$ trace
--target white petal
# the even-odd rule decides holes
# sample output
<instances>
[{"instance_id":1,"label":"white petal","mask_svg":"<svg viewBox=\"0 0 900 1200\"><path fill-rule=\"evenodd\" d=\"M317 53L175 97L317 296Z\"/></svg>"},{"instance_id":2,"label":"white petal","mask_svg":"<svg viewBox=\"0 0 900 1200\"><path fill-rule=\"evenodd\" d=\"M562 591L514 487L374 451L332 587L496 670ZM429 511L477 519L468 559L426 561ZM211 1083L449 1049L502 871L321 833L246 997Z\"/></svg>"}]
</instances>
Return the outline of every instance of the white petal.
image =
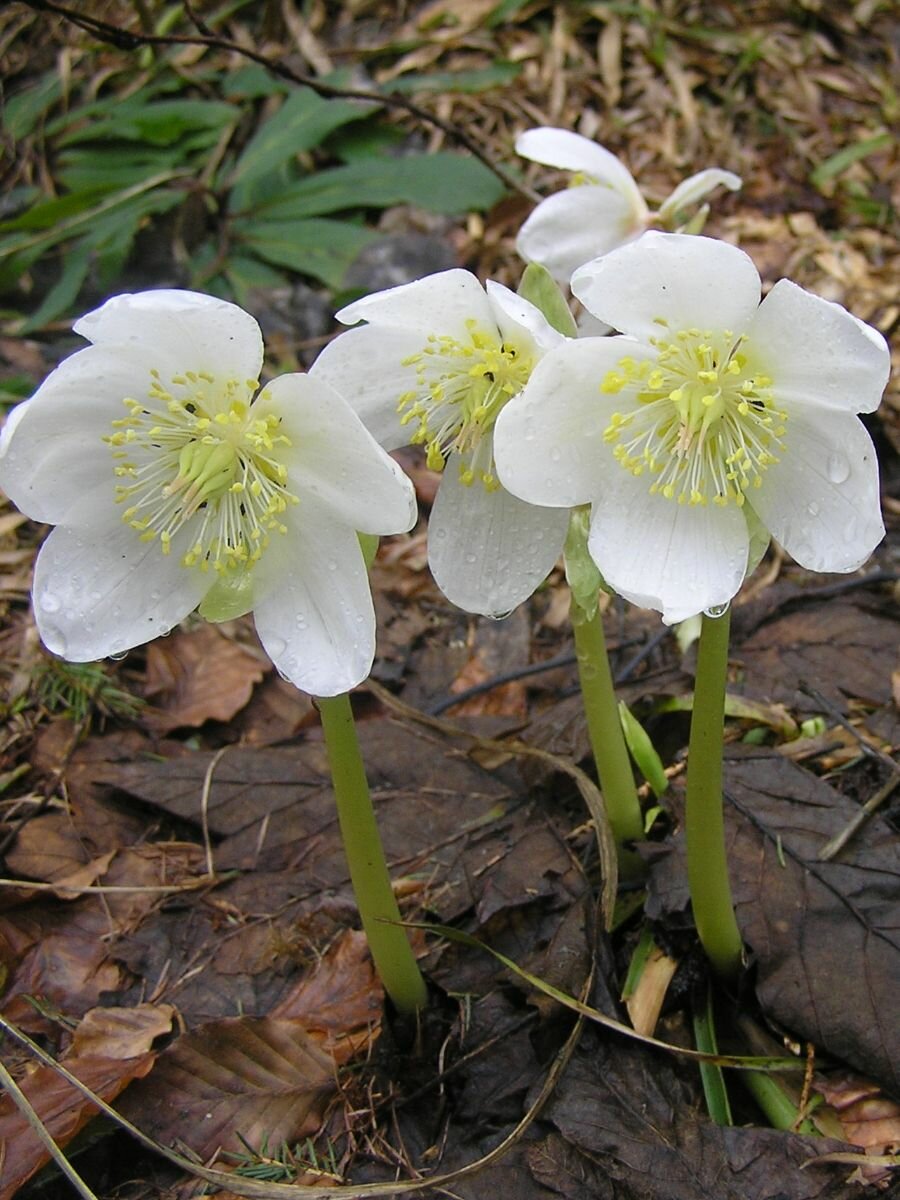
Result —
<instances>
[{"instance_id":1,"label":"white petal","mask_svg":"<svg viewBox=\"0 0 900 1200\"><path fill-rule=\"evenodd\" d=\"M718 186L723 186L734 192L742 187L742 179L732 172L718 168L709 168L687 178L678 185L659 208L658 215L663 221L677 215L680 210L694 205Z\"/></svg>"},{"instance_id":2,"label":"white petal","mask_svg":"<svg viewBox=\"0 0 900 1200\"><path fill-rule=\"evenodd\" d=\"M539 203L520 229L516 242L516 250L523 259L543 265L557 281L567 283L575 269L638 236L645 227L646 209L639 209L619 192L607 187L592 185L581 185L558 192Z\"/></svg>"},{"instance_id":3,"label":"white petal","mask_svg":"<svg viewBox=\"0 0 900 1200\"><path fill-rule=\"evenodd\" d=\"M263 557L256 572L259 598L253 608L256 628L263 645L278 670L297 687L313 695L330 696L346 692L367 677L373 660L375 643L375 618L368 578L356 533L311 500L302 508L293 508L286 516L287 532L276 556L274 544Z\"/></svg>"},{"instance_id":4,"label":"white petal","mask_svg":"<svg viewBox=\"0 0 900 1200\"><path fill-rule=\"evenodd\" d=\"M402 364L407 357L422 350L425 336L420 330L401 329L373 324L344 332L332 340L317 357L309 372L311 377L322 380L344 397L379 443L389 450L408 444L413 427L401 424L397 399L416 385L415 368Z\"/></svg>"},{"instance_id":5,"label":"white petal","mask_svg":"<svg viewBox=\"0 0 900 1200\"><path fill-rule=\"evenodd\" d=\"M740 588L747 567L749 538L744 515L736 505L683 505L649 493L646 475L636 478L620 467L617 474L608 476L601 497L594 503L588 549L609 585L633 603L662 612L664 621L670 625L704 610L728 603Z\"/></svg>"},{"instance_id":6,"label":"white petal","mask_svg":"<svg viewBox=\"0 0 900 1200\"><path fill-rule=\"evenodd\" d=\"M598 493L599 481L608 470L620 470L602 436L613 412L622 407L623 395L604 395L599 388L604 376L626 355L639 359L655 357L655 353L623 337L570 340L543 358L533 372L523 392L513 398L500 413L495 426L494 449L498 478L509 491L530 503L565 508L590 502Z\"/></svg>"},{"instance_id":7,"label":"white petal","mask_svg":"<svg viewBox=\"0 0 900 1200\"><path fill-rule=\"evenodd\" d=\"M123 398L144 398L151 381L147 349L90 347L61 362L32 397L15 408L6 423L0 443L0 484L17 507L34 519L50 523L60 523L84 494L106 479L111 495L115 481L110 447L101 440L114 432L112 422L126 415Z\"/></svg>"},{"instance_id":8,"label":"white petal","mask_svg":"<svg viewBox=\"0 0 900 1200\"><path fill-rule=\"evenodd\" d=\"M870 412L878 407L891 368L888 346L881 334L839 305L819 298L788 280L780 280L763 301L749 329L745 349L749 363L773 379L776 402L787 407L794 403L847 412Z\"/></svg>"},{"instance_id":9,"label":"white petal","mask_svg":"<svg viewBox=\"0 0 900 1200\"><path fill-rule=\"evenodd\" d=\"M589 139L568 130L549 127L539 127L522 133L516 140L515 147L517 154L546 165L581 173L618 191L629 200L630 206L637 208L644 204L633 177L623 163L611 152Z\"/></svg>"},{"instance_id":10,"label":"white petal","mask_svg":"<svg viewBox=\"0 0 900 1200\"><path fill-rule=\"evenodd\" d=\"M263 359L263 345L259 327L254 318L236 305L204 294L174 289L160 289L116 296L75 323L74 330L96 345L140 348L153 351L158 357L156 364L162 370L168 363L176 372L205 371L219 378L233 377L242 380L257 380Z\"/></svg>"},{"instance_id":11,"label":"white petal","mask_svg":"<svg viewBox=\"0 0 900 1200\"><path fill-rule=\"evenodd\" d=\"M493 280L488 280L486 284L487 294L502 341L517 345L526 344L529 351L539 356L565 341L565 336L551 326L542 312L534 304Z\"/></svg>"},{"instance_id":12,"label":"white petal","mask_svg":"<svg viewBox=\"0 0 900 1200\"><path fill-rule=\"evenodd\" d=\"M466 322L473 319L481 325L491 323L491 311L482 285L472 273L461 269L451 269L362 298L341 309L335 316L346 325L364 320L374 324L399 327L425 334L444 333L461 338L466 332Z\"/></svg>"},{"instance_id":13,"label":"white petal","mask_svg":"<svg viewBox=\"0 0 900 1200\"><path fill-rule=\"evenodd\" d=\"M357 531L373 534L393 534L407 531L415 522L417 513L414 488L397 463L382 449L347 402L324 380L300 373L281 376L268 383L252 409L261 416L271 411L281 420L280 430L292 443L285 455L289 489L299 496L301 520L307 498L312 496L337 520Z\"/></svg>"},{"instance_id":14,"label":"white petal","mask_svg":"<svg viewBox=\"0 0 900 1200\"><path fill-rule=\"evenodd\" d=\"M550 572L561 553L568 524L568 510L540 508L525 503L501 488L489 493L478 481L467 487L459 478L460 458L453 454L445 467L429 521L428 540L429 563L434 579L449 600L466 611L494 617L505 616L530 596Z\"/></svg>"},{"instance_id":15,"label":"white petal","mask_svg":"<svg viewBox=\"0 0 900 1200\"><path fill-rule=\"evenodd\" d=\"M746 329L759 305L760 279L752 260L741 250L717 239L650 231L637 240L576 271L572 279L572 291L596 317L641 340L664 336L659 321L666 321L670 330L697 328L703 331L731 331L738 335Z\"/></svg>"},{"instance_id":16,"label":"white petal","mask_svg":"<svg viewBox=\"0 0 900 1200\"><path fill-rule=\"evenodd\" d=\"M777 464L770 465L762 477L762 486L747 496L766 527L799 564L811 570L843 572L855 570L866 561L885 533L880 510L877 456L870 437L859 419L848 413L792 412L786 426L785 447Z\"/></svg>"},{"instance_id":17,"label":"white petal","mask_svg":"<svg viewBox=\"0 0 900 1200\"><path fill-rule=\"evenodd\" d=\"M73 509L70 522L51 531L36 561L33 594L35 617L42 640L53 653L73 661L89 661L124 652L167 632L195 608L211 585L211 576L181 566L181 559L191 542L191 528L185 527L173 538L170 555L163 555L158 541L142 542L135 530L123 523L116 505L94 492Z\"/></svg>"}]
</instances>

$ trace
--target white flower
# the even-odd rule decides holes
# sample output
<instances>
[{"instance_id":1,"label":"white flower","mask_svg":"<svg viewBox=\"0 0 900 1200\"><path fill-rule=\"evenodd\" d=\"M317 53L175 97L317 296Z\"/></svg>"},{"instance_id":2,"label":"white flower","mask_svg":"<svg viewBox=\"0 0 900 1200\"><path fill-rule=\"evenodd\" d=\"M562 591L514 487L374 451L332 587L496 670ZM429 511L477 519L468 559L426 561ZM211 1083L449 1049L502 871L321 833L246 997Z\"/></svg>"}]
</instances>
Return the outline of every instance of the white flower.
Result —
<instances>
[{"instance_id":1,"label":"white flower","mask_svg":"<svg viewBox=\"0 0 900 1200\"><path fill-rule=\"evenodd\" d=\"M587 138L568 130L540 126L519 135L514 146L520 155L543 164L575 172L571 187L542 200L520 229L516 248L523 259L543 264L557 280L567 283L576 268L640 236L655 219L668 226L682 213L719 185L735 190L741 187L741 179L731 172L711 167L684 180L654 214L650 212L630 172L611 152Z\"/></svg>"},{"instance_id":2,"label":"white flower","mask_svg":"<svg viewBox=\"0 0 900 1200\"><path fill-rule=\"evenodd\" d=\"M315 361L310 374L331 383L352 404L368 428L388 450L412 443L425 447L430 468L445 469L428 523L429 564L437 584L451 601L465 610L492 616L505 615L528 597L552 569L565 539L568 516L553 509L538 508L514 498L496 482L493 459L493 426L500 409L521 389L542 353L566 340L546 322L539 310L501 285L489 281L486 291L471 273L457 268L366 297L336 314L344 323L369 322L339 335Z\"/></svg>"},{"instance_id":3,"label":"white flower","mask_svg":"<svg viewBox=\"0 0 900 1200\"><path fill-rule=\"evenodd\" d=\"M374 653L374 613L357 531L374 534L406 531L416 519L412 487L342 399L322 381L299 374L281 376L256 394L264 347L256 320L232 304L192 292L161 290L115 297L77 322L74 329L93 344L62 362L33 396L10 414L0 442L0 484L24 514L55 526L38 554L33 585L34 610L41 638L52 652L77 662L123 652L167 631L197 607L213 620L252 611L263 645L280 671L300 688L320 696L341 693L367 677Z\"/></svg>"},{"instance_id":4,"label":"white flower","mask_svg":"<svg viewBox=\"0 0 900 1200\"><path fill-rule=\"evenodd\" d=\"M714 239L652 232L575 272L572 290L587 308L626 336L579 339L549 353L537 367L524 392L507 406L497 422L495 449L499 477L512 492L537 504L593 505L589 549L608 584L634 603L660 610L669 624L728 602L738 591L748 566L749 525L760 522L802 566L815 571L853 571L863 563L883 536L875 448L856 414L877 408L889 371L889 352L882 336L838 306L781 279L760 305L760 278L751 260L739 249Z\"/></svg>"}]
</instances>

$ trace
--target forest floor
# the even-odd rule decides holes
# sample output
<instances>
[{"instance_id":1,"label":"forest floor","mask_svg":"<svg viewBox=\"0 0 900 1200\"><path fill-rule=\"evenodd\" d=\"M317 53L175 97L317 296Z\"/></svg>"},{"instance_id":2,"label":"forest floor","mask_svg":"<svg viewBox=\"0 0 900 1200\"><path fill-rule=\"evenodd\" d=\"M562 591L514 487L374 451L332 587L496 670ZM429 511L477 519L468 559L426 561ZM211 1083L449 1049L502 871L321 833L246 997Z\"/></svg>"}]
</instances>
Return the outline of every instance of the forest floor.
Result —
<instances>
[{"instance_id":1,"label":"forest floor","mask_svg":"<svg viewBox=\"0 0 900 1200\"><path fill-rule=\"evenodd\" d=\"M429 578L424 541L437 478L407 452L423 515L415 531L383 542L372 575L380 635L373 677L353 699L396 892L408 921L453 926L516 963L418 928L413 934L433 1000L418 1031L386 1007L354 912L315 707L272 669L247 618L214 627L197 619L117 662L70 669L41 649L27 600L42 527L0 507L0 964L3 1017L171 1155L166 1160L132 1135L7 1031L1 1059L98 1197L282 1195L287 1184L321 1195L437 1195L518 1200L835 1200L899 1193L887 1155L900 1149L900 954L898 569L900 396L896 374L880 410L865 419L880 454L887 537L866 567L849 576L811 575L772 548L733 605L725 775L726 824L737 916L751 958L741 994L718 999L723 1050L796 1056L800 1070L777 1076L800 1115L795 1128L773 1129L739 1071L726 1072L734 1124L709 1119L698 1065L686 1056L709 983L688 912L682 837L683 775L695 654L652 614L609 599L604 615L621 697L645 726L670 778L646 835L646 885L625 889L604 921L596 840L571 767L591 769L561 570L502 623L454 610ZM896 125L900 28L890 3L601 2L574 4L473 0L195 5L73 1L72 12L134 34L114 45L62 15L17 2L0 6L0 47L9 102L54 76L65 83L45 121L92 99L124 96L164 66L179 77L182 98L221 99L211 81L249 65L237 45L316 80L352 69L354 86L398 90L441 124L397 106L386 117L408 147L458 150L458 129L521 182L469 217L386 204L361 216L380 237L340 286L292 276L250 283L278 370L305 365L331 333L335 297L401 280L413 244L425 271L456 264L516 286L515 233L531 206L526 189L549 192L560 177L514 156L514 135L541 123L577 130L613 150L657 203L685 176L712 165L738 172L744 188L714 200L706 231L743 246L769 286L784 275L892 335L900 317ZM26 394L75 342L70 316L95 302L90 274L74 280L67 307L29 327L75 244L61 239L41 258L0 262L7 291L0 320L0 380L9 399ZM217 235L212 204L147 215L107 289L193 283L191 245ZM74 1196L10 1093L0 1099L0 1199ZM5 125L6 187L56 195L65 146L46 123L17 138ZM230 135L245 144L282 101L262 88ZM655 947L626 1006L622 985L649 930ZM832 857L820 853L868 805L878 808ZM541 990L540 980L596 1010L587 1020ZM327 139L305 154L309 171L335 162ZM602 1022L603 1016L656 1036L667 1051Z\"/></svg>"}]
</instances>

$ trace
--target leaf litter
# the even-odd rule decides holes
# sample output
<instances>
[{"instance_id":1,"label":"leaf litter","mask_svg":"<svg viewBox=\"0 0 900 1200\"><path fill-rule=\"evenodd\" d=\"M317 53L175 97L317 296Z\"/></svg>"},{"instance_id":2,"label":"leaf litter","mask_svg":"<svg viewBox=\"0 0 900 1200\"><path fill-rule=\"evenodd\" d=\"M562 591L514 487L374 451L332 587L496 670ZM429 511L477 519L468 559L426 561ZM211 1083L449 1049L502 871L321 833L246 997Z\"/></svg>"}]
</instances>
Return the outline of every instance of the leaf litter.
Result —
<instances>
[{"instance_id":1,"label":"leaf litter","mask_svg":"<svg viewBox=\"0 0 900 1200\"><path fill-rule=\"evenodd\" d=\"M295 1162L329 1164L358 1185L460 1169L499 1144L529 1110L573 1024L558 1005L473 948L414 935L436 1000L420 1039L386 1010L356 923L314 710L270 672L244 622L187 628L118 664L113 676L147 703L132 720L98 715L89 732L43 710L28 688L37 650L25 607L37 530L10 512L0 514L0 577L7 700L0 779L14 775L0 802L17 835L6 848L0 931L4 1018L31 1032L102 1097L113 1098L162 1142L208 1156L247 1141L271 1171L287 1142ZM495 1163L451 1186L456 1196L581 1197L854 1198L885 1180L827 1156L854 1143L885 1155L900 1143L897 1025L897 817L892 797L830 862L817 855L888 778L864 742L893 754L898 742L894 542L888 540L859 589L767 559L735 613L730 694L746 703L730 720L727 812L739 922L753 957L749 1006L784 1047L813 1043L816 1089L834 1116L825 1139L770 1130L734 1083L739 1126L721 1129L704 1116L696 1067L600 1031L587 1031L537 1119ZM896 150L880 134L891 122L891 46L878 5L791 11L780 5L574 6L432 3L397 11L370 0L352 7L281 3L266 49L293 53L317 71L364 61L375 80L415 86L504 163L515 131L537 123L568 125L620 152L653 199L697 164L718 162L744 175L744 190L721 203L709 229L744 245L768 280L787 274L889 332L896 326L897 200L889 192ZM430 709L478 686L487 690L450 710L472 737L406 724L367 693L356 697L367 764L404 916L454 924L573 996L596 967L591 1003L616 1017L635 925L604 933L593 905L599 876L588 815L568 776L548 764L478 747L505 732L583 764L588 748L571 666L508 678L565 652L565 589L558 575L508 623L485 626L451 610L428 582L422 531L384 545L375 569L381 652L374 676L414 708ZM690 694L692 663L647 615L613 606L605 616L625 699L647 727L674 781L647 852L654 930L679 964L663 998L658 1033L677 1041L697 981L680 866L678 777L688 718L659 702ZM513 196L451 235L458 260L513 285L511 243L528 203ZM131 63L125 50L96 47L53 18L37 32L22 7L7 51L16 80L30 68L21 48L70 55L74 70ZM4 1057L61 1142L73 1134L93 1109L46 1065L34 1067L7 1039ZM47 1157L8 1097L2 1099L0 1195L12 1195ZM882 458L888 525L895 534L900 410L895 382L873 424ZM517 65L515 87L446 91L446 72L489 71L498 63ZM10 369L39 375L50 348L31 340L9 346ZM183 70L225 61L195 46L181 49ZM420 500L427 509L435 480L415 467ZM530 164L525 179L542 189L553 179ZM219 1159L240 1187L241 1158ZM231 32L249 31L253 20L238 11ZM149 1156L136 1170L160 1179Z\"/></svg>"}]
</instances>

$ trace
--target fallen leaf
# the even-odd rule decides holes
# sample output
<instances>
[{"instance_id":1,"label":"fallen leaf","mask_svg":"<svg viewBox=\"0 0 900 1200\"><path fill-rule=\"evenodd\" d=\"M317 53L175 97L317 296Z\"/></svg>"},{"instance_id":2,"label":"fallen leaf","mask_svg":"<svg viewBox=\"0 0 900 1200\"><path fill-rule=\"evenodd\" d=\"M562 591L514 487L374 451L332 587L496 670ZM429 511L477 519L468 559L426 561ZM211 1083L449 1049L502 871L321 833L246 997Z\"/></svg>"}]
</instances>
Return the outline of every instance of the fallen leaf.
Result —
<instances>
[{"instance_id":1,"label":"fallen leaf","mask_svg":"<svg viewBox=\"0 0 900 1200\"><path fill-rule=\"evenodd\" d=\"M224 1149L236 1152L246 1150L238 1134L253 1148L280 1146L283 1141L291 1143L316 1132L322 1122L325 1109L336 1088L335 1062L305 1030L301 1022L283 1018L233 1018L207 1024L185 1035L159 1055L153 1074L129 1090L119 1109L164 1146L183 1142L205 1161Z\"/></svg>"},{"instance_id":2,"label":"fallen leaf","mask_svg":"<svg viewBox=\"0 0 900 1200\"><path fill-rule=\"evenodd\" d=\"M130 1008L98 1007L85 1014L73 1034L72 1042L66 1054L67 1066L71 1059L91 1057L110 1059L132 1059L148 1053L155 1039L171 1031L176 1011L172 1005L142 1003Z\"/></svg>"},{"instance_id":3,"label":"fallen leaf","mask_svg":"<svg viewBox=\"0 0 900 1200\"><path fill-rule=\"evenodd\" d=\"M98 1108L51 1067L41 1065L18 1083L57 1145L63 1147L97 1114ZM10 1095L0 1096L0 1146L4 1147L0 1165L0 1200L12 1200L24 1183L49 1161L49 1154L25 1120ZM87 1056L67 1058L66 1067L103 1100L112 1101L134 1080L146 1074L152 1066L155 1054L147 1053L130 1059Z\"/></svg>"},{"instance_id":4,"label":"fallen leaf","mask_svg":"<svg viewBox=\"0 0 900 1200\"><path fill-rule=\"evenodd\" d=\"M900 893L896 833L876 815L834 861L818 862L818 851L858 813L858 806L834 790L828 783L773 751L734 746L726 748L725 795L726 840L736 911L742 934L754 953L757 991L763 1008L772 1018L829 1054L878 1079L894 1091L900 1090L900 1025L896 1020L896 998L900 991L900 936L896 916ZM683 912L688 904L682 835L673 840L674 852L653 865L648 916Z\"/></svg>"},{"instance_id":5,"label":"fallen leaf","mask_svg":"<svg viewBox=\"0 0 900 1200\"><path fill-rule=\"evenodd\" d=\"M697 1079L660 1054L618 1040L612 1043L592 1031L584 1037L542 1116L562 1135L544 1140L528 1154L533 1173L555 1193L569 1200L692 1200L702 1197L735 1200L848 1200L842 1180L829 1167L800 1168L806 1161L830 1150L847 1149L842 1143L824 1138L793 1135L766 1128L719 1127L701 1113Z\"/></svg>"},{"instance_id":6,"label":"fallen leaf","mask_svg":"<svg viewBox=\"0 0 900 1200\"><path fill-rule=\"evenodd\" d=\"M204 624L189 632L177 632L170 637L151 642L147 648L147 672L145 694L155 699L155 707L144 711L141 723L161 735L184 726L198 726L209 720L228 721L248 703L253 689L269 668L260 653L246 649L225 635L213 624Z\"/></svg>"}]
</instances>

